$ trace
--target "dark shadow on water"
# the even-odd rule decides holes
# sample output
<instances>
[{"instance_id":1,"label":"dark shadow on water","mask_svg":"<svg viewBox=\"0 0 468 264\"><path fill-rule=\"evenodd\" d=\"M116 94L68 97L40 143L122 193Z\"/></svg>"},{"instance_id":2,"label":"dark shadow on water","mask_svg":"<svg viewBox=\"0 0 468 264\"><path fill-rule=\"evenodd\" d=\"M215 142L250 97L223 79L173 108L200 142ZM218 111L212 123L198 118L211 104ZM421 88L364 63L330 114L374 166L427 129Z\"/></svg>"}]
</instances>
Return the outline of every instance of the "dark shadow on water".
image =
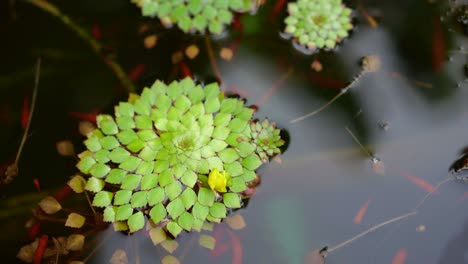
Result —
<instances>
[{"instance_id":1,"label":"dark shadow on water","mask_svg":"<svg viewBox=\"0 0 468 264\"><path fill-rule=\"evenodd\" d=\"M464 224L463 228L453 239L449 240L439 259L438 263L442 264L453 263L468 263L466 256L468 252L468 218Z\"/></svg>"}]
</instances>

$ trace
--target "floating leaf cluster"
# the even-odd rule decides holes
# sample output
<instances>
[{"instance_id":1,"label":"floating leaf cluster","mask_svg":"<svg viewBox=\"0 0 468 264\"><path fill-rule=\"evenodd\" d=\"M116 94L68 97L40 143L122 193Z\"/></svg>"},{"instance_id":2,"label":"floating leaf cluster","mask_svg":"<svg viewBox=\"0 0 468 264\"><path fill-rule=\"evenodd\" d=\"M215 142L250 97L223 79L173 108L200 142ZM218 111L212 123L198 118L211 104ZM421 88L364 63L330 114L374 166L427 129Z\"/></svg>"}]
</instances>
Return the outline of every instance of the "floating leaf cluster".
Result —
<instances>
[{"instance_id":1,"label":"floating leaf cluster","mask_svg":"<svg viewBox=\"0 0 468 264\"><path fill-rule=\"evenodd\" d=\"M348 36L348 31L353 28L350 16L352 10L344 6L341 0L298 0L297 2L289 3L288 8L289 15L285 20L286 27L285 32L293 35L293 40L306 47L311 50L326 48L333 48L344 38Z\"/></svg>"},{"instance_id":2,"label":"floating leaf cluster","mask_svg":"<svg viewBox=\"0 0 468 264\"><path fill-rule=\"evenodd\" d=\"M165 24L177 24L178 27L185 32L192 32L194 31L203 32L207 30L214 34L218 34L222 33L224 26L230 24L233 18L233 12L246 12L252 9L252 0L180 0L176 1L156 0L131 0L141 7L142 15L152 17L156 16Z\"/></svg>"},{"instance_id":3,"label":"floating leaf cluster","mask_svg":"<svg viewBox=\"0 0 468 264\"><path fill-rule=\"evenodd\" d=\"M284 144L275 125L267 120L256 122L252 120L254 110L245 106L243 100L225 97L216 82L204 86L195 84L192 79L186 78L179 82L175 81L167 85L157 80L151 88L145 88L141 95L132 94L127 102L121 102L115 109L115 118L110 115L98 115L97 120L98 128L88 134L84 143L88 149L79 155L78 169L88 176L85 187L87 191L94 192L93 206L104 208L104 220L118 225L120 230L128 228L131 233L143 228L146 218L151 219L153 224L159 225L175 237L183 231L201 230L204 221L219 222L227 216L229 210L241 207L242 194L257 177L255 170L270 157L280 152L278 147Z\"/></svg>"}]
</instances>

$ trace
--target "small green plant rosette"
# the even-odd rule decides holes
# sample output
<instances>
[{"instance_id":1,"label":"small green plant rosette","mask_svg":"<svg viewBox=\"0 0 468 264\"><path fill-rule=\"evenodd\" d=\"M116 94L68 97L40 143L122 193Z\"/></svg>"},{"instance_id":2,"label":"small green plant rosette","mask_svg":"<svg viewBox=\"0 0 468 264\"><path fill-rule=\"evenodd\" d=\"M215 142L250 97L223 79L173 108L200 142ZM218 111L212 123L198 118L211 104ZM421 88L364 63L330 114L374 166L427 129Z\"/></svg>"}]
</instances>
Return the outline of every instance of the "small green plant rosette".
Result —
<instances>
[{"instance_id":1,"label":"small green plant rosette","mask_svg":"<svg viewBox=\"0 0 468 264\"><path fill-rule=\"evenodd\" d=\"M232 22L233 16L233 12L247 12L252 10L252 0L180 0L176 1L158 0L131 0L141 7L142 15L152 17L156 16L165 24L177 24L178 27L185 32L195 32L193 31L203 32L207 30L214 34L218 34L222 33L224 27Z\"/></svg>"},{"instance_id":2,"label":"small green plant rosette","mask_svg":"<svg viewBox=\"0 0 468 264\"><path fill-rule=\"evenodd\" d=\"M138 95L132 94L127 102L121 102L115 108L115 116L101 114L97 118L97 129L88 134L84 143L87 149L79 155L78 169L88 176L85 189L94 193L93 206L104 208L104 220L108 222L126 223L131 233L142 229L146 218L152 219L153 224L158 225L175 237L183 231L199 230L204 222L221 222L231 209L242 207L242 194L257 177L255 172L268 157L279 153L279 130L267 120L260 123L252 121L254 110L245 106L243 100L225 97L216 82L204 86L195 84L192 79L186 78L167 85L158 81Z\"/></svg>"},{"instance_id":3,"label":"small green plant rosette","mask_svg":"<svg viewBox=\"0 0 468 264\"><path fill-rule=\"evenodd\" d=\"M288 4L288 16L285 20L285 32L293 36L293 41L295 41L311 50L325 48L332 49L344 38L348 37L348 31L353 28L351 18L352 10L344 6L341 0L299 0L296 2Z\"/></svg>"},{"instance_id":4,"label":"small green plant rosette","mask_svg":"<svg viewBox=\"0 0 468 264\"><path fill-rule=\"evenodd\" d=\"M280 133L280 129L276 128L276 124L271 122L267 119L265 119L261 122L252 122L250 123L252 134L252 140L257 149L256 148L256 152L263 162L267 162L269 158L281 153L280 147L284 145L284 141L281 137Z\"/></svg>"}]
</instances>

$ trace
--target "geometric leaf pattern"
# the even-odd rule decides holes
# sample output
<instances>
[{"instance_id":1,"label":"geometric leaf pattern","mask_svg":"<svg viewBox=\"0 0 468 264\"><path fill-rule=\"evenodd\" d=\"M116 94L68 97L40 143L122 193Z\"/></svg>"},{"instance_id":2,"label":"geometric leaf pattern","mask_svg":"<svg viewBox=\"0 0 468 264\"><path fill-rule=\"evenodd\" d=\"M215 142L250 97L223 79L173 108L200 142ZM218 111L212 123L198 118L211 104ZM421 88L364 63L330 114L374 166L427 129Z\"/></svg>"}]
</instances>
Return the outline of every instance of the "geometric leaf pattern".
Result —
<instances>
[{"instance_id":1,"label":"geometric leaf pattern","mask_svg":"<svg viewBox=\"0 0 468 264\"><path fill-rule=\"evenodd\" d=\"M89 134L84 142L87 150L79 155L78 169L88 176L85 189L95 193L93 205L104 209L104 217L106 222L122 222L127 224L131 233L143 228L145 219L150 219L175 238L182 231L200 230L204 221L221 222L231 210L242 206L242 192L247 189L249 184L257 178L255 171L272 156L280 153L279 147L284 144L276 125L267 120L255 122L252 118L254 110L245 106L243 101L236 98L226 98L216 82L204 86L195 84L190 77L167 85L158 80L149 88L144 88L141 95L132 94L127 102L122 102L115 107L115 117L108 115L98 115L97 120L97 128Z\"/></svg>"}]
</instances>

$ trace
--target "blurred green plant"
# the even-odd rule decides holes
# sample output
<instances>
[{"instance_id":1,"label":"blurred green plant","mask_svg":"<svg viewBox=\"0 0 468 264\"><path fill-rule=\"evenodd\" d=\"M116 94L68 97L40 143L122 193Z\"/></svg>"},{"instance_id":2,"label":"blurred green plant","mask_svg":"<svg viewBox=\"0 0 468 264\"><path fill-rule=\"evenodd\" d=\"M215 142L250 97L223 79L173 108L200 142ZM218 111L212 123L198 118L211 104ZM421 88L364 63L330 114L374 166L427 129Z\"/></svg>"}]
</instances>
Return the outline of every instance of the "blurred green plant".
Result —
<instances>
[{"instance_id":1,"label":"blurred green plant","mask_svg":"<svg viewBox=\"0 0 468 264\"><path fill-rule=\"evenodd\" d=\"M222 33L224 26L230 24L233 18L233 12L247 12L252 10L254 6L252 0L181 0L175 1L153 0L130 0L134 3L141 7L143 16L158 17L164 25L168 25L177 24L178 27L185 32L193 32L197 31L202 32L208 31L214 34L218 34Z\"/></svg>"},{"instance_id":2,"label":"blurred green plant","mask_svg":"<svg viewBox=\"0 0 468 264\"><path fill-rule=\"evenodd\" d=\"M311 50L325 48L332 49L344 38L348 36L348 31L353 28L350 15L352 10L344 6L341 0L299 0L296 2L288 4L288 16L285 20L285 32L292 35L294 41L306 47Z\"/></svg>"},{"instance_id":3,"label":"blurred green plant","mask_svg":"<svg viewBox=\"0 0 468 264\"><path fill-rule=\"evenodd\" d=\"M182 231L200 231L205 221L218 222L225 218L230 210L242 207L242 198L249 197L243 193L258 182L255 170L270 157L280 153L279 149L284 143L275 124L265 120L261 122L252 120L254 110L244 106L244 101L234 98L226 98L216 82L204 86L195 84L192 79L186 78L179 82L175 81L167 85L157 80L151 88L145 88L141 95L131 94L128 102L121 102L115 109L115 118L109 115L98 115L97 120L98 128L89 133L84 143L88 149L79 155L78 169L85 174L90 175L86 182L85 190L95 193L92 205L104 208L104 221L117 223L120 230L128 230L134 232L143 228L147 216L154 225L159 225L176 238Z\"/></svg>"}]
</instances>

